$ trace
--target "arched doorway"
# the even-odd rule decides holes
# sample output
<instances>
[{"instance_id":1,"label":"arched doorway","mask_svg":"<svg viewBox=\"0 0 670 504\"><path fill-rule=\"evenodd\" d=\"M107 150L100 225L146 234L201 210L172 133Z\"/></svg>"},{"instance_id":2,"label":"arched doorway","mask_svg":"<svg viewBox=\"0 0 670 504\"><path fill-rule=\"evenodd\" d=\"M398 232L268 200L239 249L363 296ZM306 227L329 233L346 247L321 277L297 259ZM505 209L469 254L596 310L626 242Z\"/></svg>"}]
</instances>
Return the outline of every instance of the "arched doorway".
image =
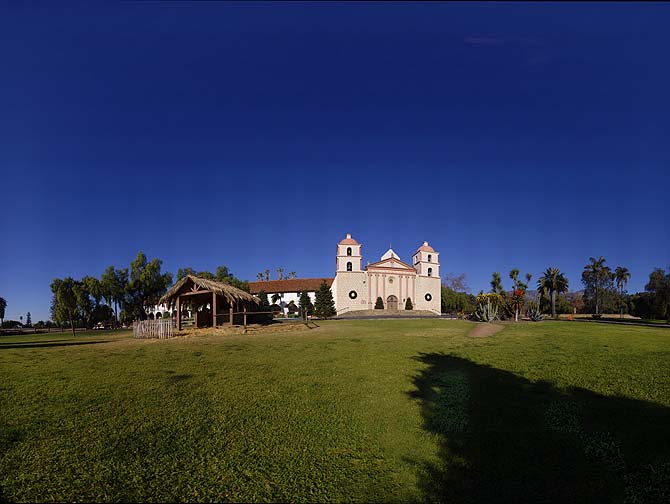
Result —
<instances>
[{"instance_id":1,"label":"arched doorway","mask_svg":"<svg viewBox=\"0 0 670 504\"><path fill-rule=\"evenodd\" d=\"M398 309L398 298L394 295L389 295L387 299L387 309L390 311L397 311Z\"/></svg>"}]
</instances>

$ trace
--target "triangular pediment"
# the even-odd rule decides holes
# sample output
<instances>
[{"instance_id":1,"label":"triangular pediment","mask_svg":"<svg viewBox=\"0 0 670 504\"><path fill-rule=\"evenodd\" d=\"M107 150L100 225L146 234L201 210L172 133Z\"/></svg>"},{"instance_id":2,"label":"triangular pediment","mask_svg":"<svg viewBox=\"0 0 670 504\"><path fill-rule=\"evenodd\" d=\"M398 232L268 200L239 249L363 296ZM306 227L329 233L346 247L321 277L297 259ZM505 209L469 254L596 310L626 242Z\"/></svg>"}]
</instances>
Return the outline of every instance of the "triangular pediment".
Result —
<instances>
[{"instance_id":1,"label":"triangular pediment","mask_svg":"<svg viewBox=\"0 0 670 504\"><path fill-rule=\"evenodd\" d=\"M398 259L394 258L389 258L378 262L367 265L367 270L374 269L395 269L406 270L416 272L414 268L408 264Z\"/></svg>"}]
</instances>

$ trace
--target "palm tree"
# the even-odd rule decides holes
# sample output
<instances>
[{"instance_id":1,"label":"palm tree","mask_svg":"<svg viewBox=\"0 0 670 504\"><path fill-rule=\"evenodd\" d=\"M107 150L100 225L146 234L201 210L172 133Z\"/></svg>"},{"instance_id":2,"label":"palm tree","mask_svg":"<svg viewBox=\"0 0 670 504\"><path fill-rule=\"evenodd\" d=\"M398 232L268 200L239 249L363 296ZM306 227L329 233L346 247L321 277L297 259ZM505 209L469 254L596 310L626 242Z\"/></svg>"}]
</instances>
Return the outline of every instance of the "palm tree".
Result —
<instances>
[{"instance_id":1,"label":"palm tree","mask_svg":"<svg viewBox=\"0 0 670 504\"><path fill-rule=\"evenodd\" d=\"M492 276L492 279L490 283L492 288L491 292L493 293L497 293L499 294L503 292L503 290L500 273L498 272L494 272Z\"/></svg>"},{"instance_id":2,"label":"palm tree","mask_svg":"<svg viewBox=\"0 0 670 504\"><path fill-rule=\"evenodd\" d=\"M5 309L6 309L7 303L5 299L1 297L0 298L0 326L1 328L4 323Z\"/></svg>"},{"instance_id":3,"label":"palm tree","mask_svg":"<svg viewBox=\"0 0 670 504\"><path fill-rule=\"evenodd\" d=\"M599 313L599 287L604 278L611 276L611 271L609 267L604 265L606 260L602 255L597 259L590 257L589 259L590 263L586 265L582 274L582 279L590 279L594 285L595 295L595 312L597 316Z\"/></svg>"},{"instance_id":4,"label":"palm tree","mask_svg":"<svg viewBox=\"0 0 670 504\"><path fill-rule=\"evenodd\" d=\"M297 277L297 273L294 271L292 271L288 273L288 278L291 279L295 279Z\"/></svg>"},{"instance_id":5,"label":"palm tree","mask_svg":"<svg viewBox=\"0 0 670 504\"><path fill-rule=\"evenodd\" d=\"M623 291L627 283L631 276L629 270L625 267L618 266L615 270L614 275L615 280L616 284L619 289L620 296L621 300L620 313L620 318L623 318Z\"/></svg>"},{"instance_id":6,"label":"palm tree","mask_svg":"<svg viewBox=\"0 0 670 504\"><path fill-rule=\"evenodd\" d=\"M264 277L264 273L263 272L259 272L257 275L257 279L260 281L262 281Z\"/></svg>"},{"instance_id":7,"label":"palm tree","mask_svg":"<svg viewBox=\"0 0 670 504\"><path fill-rule=\"evenodd\" d=\"M282 268L277 268L278 281L283 279L283 273L284 269Z\"/></svg>"},{"instance_id":8,"label":"palm tree","mask_svg":"<svg viewBox=\"0 0 670 504\"><path fill-rule=\"evenodd\" d=\"M271 270L267 269L264 271L265 281L269 281L270 277L270 271Z\"/></svg>"},{"instance_id":9,"label":"palm tree","mask_svg":"<svg viewBox=\"0 0 670 504\"><path fill-rule=\"evenodd\" d=\"M568 281L564 274L557 268L549 267L538 280L537 285L540 296L544 293L548 292L551 300L551 305L552 317L556 318L556 310L555 306L556 294L567 293L568 289Z\"/></svg>"}]
</instances>

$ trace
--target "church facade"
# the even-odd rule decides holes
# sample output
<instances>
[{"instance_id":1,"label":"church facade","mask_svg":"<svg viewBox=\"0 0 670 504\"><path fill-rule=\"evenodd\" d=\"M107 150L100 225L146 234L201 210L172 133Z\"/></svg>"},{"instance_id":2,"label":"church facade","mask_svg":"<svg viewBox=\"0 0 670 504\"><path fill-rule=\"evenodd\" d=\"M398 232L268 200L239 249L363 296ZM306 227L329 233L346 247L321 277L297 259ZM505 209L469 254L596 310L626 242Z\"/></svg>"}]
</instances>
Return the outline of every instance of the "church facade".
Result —
<instances>
[{"instance_id":1,"label":"church facade","mask_svg":"<svg viewBox=\"0 0 670 504\"><path fill-rule=\"evenodd\" d=\"M441 310L441 286L438 253L425 241L412 256L412 265L403 262L391 248L376 262L363 267L362 246L348 234L338 243L336 255L336 275L331 287L338 316L353 311L374 309L378 298L381 298L385 310L391 311L404 310L409 297L414 310L424 310L439 314Z\"/></svg>"}]
</instances>

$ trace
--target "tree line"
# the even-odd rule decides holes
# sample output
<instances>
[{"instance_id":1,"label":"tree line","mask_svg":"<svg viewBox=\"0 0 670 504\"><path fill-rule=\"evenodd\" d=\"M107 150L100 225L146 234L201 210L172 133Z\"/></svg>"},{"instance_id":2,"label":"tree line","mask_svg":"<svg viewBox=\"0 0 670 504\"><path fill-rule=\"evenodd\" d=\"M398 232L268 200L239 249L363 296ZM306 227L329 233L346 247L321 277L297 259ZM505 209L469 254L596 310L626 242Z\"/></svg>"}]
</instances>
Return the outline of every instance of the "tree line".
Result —
<instances>
[{"instance_id":1,"label":"tree line","mask_svg":"<svg viewBox=\"0 0 670 504\"><path fill-rule=\"evenodd\" d=\"M604 313L630 314L645 319L657 319L670 321L670 273L658 267L649 275L649 281L645 287L645 292L628 294L626 287L631 276L628 268L619 265L613 270L607 265L604 257L590 257L581 275L582 291L570 292L568 279L560 269L552 267L546 269L536 283L537 290L528 290L532 276L526 273L525 282L520 279L518 269L511 270L509 276L513 287L508 291L503 288L501 275L498 271L492 274L490 293L480 292L478 297L470 294L464 280L465 275L455 276L447 275L442 288L442 311L447 312L457 312L467 316L476 314L480 304L493 302L497 310L496 318L517 318L524 313L534 320L532 313L540 320L541 314L548 313L555 318L558 314L579 313L590 313L597 319Z\"/></svg>"},{"instance_id":2,"label":"tree line","mask_svg":"<svg viewBox=\"0 0 670 504\"><path fill-rule=\"evenodd\" d=\"M172 283L173 277L172 273L162 271L162 260L155 258L150 261L141 250L127 268L108 267L99 278L92 276L85 276L78 281L70 277L54 279L51 284L52 300L50 309L53 321L62 326L69 325L75 333L75 327L93 328L97 323L104 323L116 326L147 318L146 307L156 305ZM214 273L206 271L196 271L191 268L180 268L177 273L178 280L189 274L228 283L248 292L248 283L235 277L226 266L219 266Z\"/></svg>"}]
</instances>

